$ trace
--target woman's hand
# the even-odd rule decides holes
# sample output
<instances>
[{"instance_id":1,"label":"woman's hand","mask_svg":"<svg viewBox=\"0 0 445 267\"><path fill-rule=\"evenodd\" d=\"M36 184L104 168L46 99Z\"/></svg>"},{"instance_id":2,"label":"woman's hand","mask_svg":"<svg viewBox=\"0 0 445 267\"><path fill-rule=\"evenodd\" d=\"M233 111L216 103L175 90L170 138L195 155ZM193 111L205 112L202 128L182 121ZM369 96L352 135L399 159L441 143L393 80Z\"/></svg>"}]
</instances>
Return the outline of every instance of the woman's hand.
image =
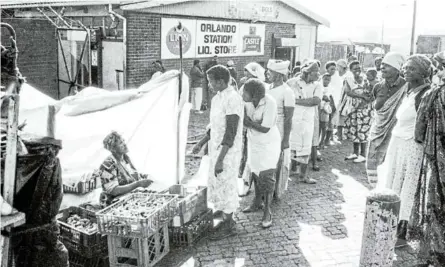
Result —
<instances>
[{"instance_id":1,"label":"woman's hand","mask_svg":"<svg viewBox=\"0 0 445 267\"><path fill-rule=\"evenodd\" d=\"M150 186L153 182L153 181L148 179L145 179L137 181L138 185L138 187L142 187L145 188Z\"/></svg>"},{"instance_id":2,"label":"woman's hand","mask_svg":"<svg viewBox=\"0 0 445 267\"><path fill-rule=\"evenodd\" d=\"M193 148L192 151L193 154L197 154L202 150L202 146L199 141Z\"/></svg>"},{"instance_id":3,"label":"woman's hand","mask_svg":"<svg viewBox=\"0 0 445 267\"><path fill-rule=\"evenodd\" d=\"M215 165L215 167L214 172L216 178L220 173L224 172L223 171L223 165L222 161L218 160Z\"/></svg>"},{"instance_id":4,"label":"woman's hand","mask_svg":"<svg viewBox=\"0 0 445 267\"><path fill-rule=\"evenodd\" d=\"M248 116L244 116L244 122L243 120L244 126L245 126L249 128L252 126L252 121Z\"/></svg>"}]
</instances>

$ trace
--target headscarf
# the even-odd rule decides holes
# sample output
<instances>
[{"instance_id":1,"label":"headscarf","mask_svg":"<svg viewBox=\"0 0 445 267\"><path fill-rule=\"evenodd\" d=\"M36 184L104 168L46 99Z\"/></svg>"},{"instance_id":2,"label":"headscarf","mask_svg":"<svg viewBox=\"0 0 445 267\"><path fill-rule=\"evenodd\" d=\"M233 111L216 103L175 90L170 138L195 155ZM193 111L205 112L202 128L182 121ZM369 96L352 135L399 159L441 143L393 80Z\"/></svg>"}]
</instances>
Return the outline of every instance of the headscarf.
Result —
<instances>
[{"instance_id":1,"label":"headscarf","mask_svg":"<svg viewBox=\"0 0 445 267\"><path fill-rule=\"evenodd\" d=\"M416 54L411 56L406 60L408 61L409 60L413 62L417 67L419 67L420 72L424 78L426 78L430 76L431 67L432 63L430 59L424 55L418 54Z\"/></svg>"},{"instance_id":2,"label":"headscarf","mask_svg":"<svg viewBox=\"0 0 445 267\"><path fill-rule=\"evenodd\" d=\"M402 54L395 52L390 52L388 53L387 53L382 61L382 63L384 63L393 67L398 70L401 70L402 67L405 62L405 58Z\"/></svg>"},{"instance_id":3,"label":"headscarf","mask_svg":"<svg viewBox=\"0 0 445 267\"><path fill-rule=\"evenodd\" d=\"M265 69L259 64L255 62L251 62L245 66L245 69L256 78L257 78L264 82L265 80Z\"/></svg>"},{"instance_id":4,"label":"headscarf","mask_svg":"<svg viewBox=\"0 0 445 267\"><path fill-rule=\"evenodd\" d=\"M445 64L445 51L441 51L443 52L436 53L433 58L435 60L441 63L441 64Z\"/></svg>"},{"instance_id":5,"label":"headscarf","mask_svg":"<svg viewBox=\"0 0 445 267\"><path fill-rule=\"evenodd\" d=\"M309 61L305 63L302 67L301 72L305 73L309 73L317 70L318 69L319 69L318 63L315 61Z\"/></svg>"},{"instance_id":6,"label":"headscarf","mask_svg":"<svg viewBox=\"0 0 445 267\"><path fill-rule=\"evenodd\" d=\"M233 60L229 60L227 63L228 68L229 67L233 67L235 64Z\"/></svg>"},{"instance_id":7,"label":"headscarf","mask_svg":"<svg viewBox=\"0 0 445 267\"><path fill-rule=\"evenodd\" d=\"M268 62L267 67L268 69L284 75L287 75L289 72L289 67L290 63L289 61L285 61L279 60L270 59Z\"/></svg>"},{"instance_id":8,"label":"headscarf","mask_svg":"<svg viewBox=\"0 0 445 267\"><path fill-rule=\"evenodd\" d=\"M105 137L103 141L104 148L110 151L110 152L114 152L119 141L123 141L123 139L121 135L115 131L113 131Z\"/></svg>"},{"instance_id":9,"label":"headscarf","mask_svg":"<svg viewBox=\"0 0 445 267\"><path fill-rule=\"evenodd\" d=\"M338 64L336 65L344 68L348 68L347 61L343 59L339 59L341 60L338 60L336 64Z\"/></svg>"}]
</instances>

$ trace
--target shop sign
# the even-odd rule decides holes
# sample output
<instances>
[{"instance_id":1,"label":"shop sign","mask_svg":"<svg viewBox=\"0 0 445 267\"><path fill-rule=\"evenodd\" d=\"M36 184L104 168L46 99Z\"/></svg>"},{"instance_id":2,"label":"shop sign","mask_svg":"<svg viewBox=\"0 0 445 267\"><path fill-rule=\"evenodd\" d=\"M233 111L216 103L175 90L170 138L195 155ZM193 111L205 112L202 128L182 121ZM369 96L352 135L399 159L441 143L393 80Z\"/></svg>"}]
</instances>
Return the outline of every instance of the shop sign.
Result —
<instances>
[{"instance_id":1,"label":"shop sign","mask_svg":"<svg viewBox=\"0 0 445 267\"><path fill-rule=\"evenodd\" d=\"M185 30L181 33L177 33L174 27L178 24L179 20L162 18L161 41L161 59L179 58L179 34L183 39L183 58L190 58L211 57L215 55L222 57L247 56L264 55L265 24L254 24L230 22L201 20L180 20Z\"/></svg>"},{"instance_id":2,"label":"shop sign","mask_svg":"<svg viewBox=\"0 0 445 267\"><path fill-rule=\"evenodd\" d=\"M256 5L255 8L257 14L261 17L273 17L273 18L277 17L277 10L275 6L271 5L266 5L262 4L260 5Z\"/></svg>"}]
</instances>

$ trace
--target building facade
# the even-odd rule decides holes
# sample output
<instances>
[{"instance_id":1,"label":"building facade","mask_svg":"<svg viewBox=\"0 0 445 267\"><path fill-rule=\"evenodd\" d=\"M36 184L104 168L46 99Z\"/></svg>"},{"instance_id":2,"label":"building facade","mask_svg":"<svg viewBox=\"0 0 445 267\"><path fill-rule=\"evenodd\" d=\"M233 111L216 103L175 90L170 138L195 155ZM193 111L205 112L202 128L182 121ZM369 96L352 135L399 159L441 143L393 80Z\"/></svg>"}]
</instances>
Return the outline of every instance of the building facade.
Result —
<instances>
[{"instance_id":1,"label":"building facade","mask_svg":"<svg viewBox=\"0 0 445 267\"><path fill-rule=\"evenodd\" d=\"M77 79L74 83L85 86L89 84L111 90L136 87L148 81L154 71L152 63L156 60L162 60L166 69L179 69L179 35L183 41L183 69L188 74L194 59L199 59L203 66L216 55L220 64L226 64L228 60L234 60L239 78L243 76L243 68L248 63L254 61L266 65L269 58L289 60L293 63L314 57L318 25L329 26L329 22L293 1L172 1L162 4L158 1L116 1L106 4L99 1L78 1L74 7L72 3L64 1L49 1L55 11L59 13L64 8L62 17L74 21L80 21L83 27L75 26L77 32L61 23L57 25L44 21L48 18L56 20L58 16L49 12L45 15L38 3L33 5L30 0L23 4L2 4L4 9L13 10L13 16L1 20L12 24L20 33L23 28L30 29L36 21L41 21L46 35L28 37L26 32L18 35L19 48L25 46L35 51L41 38L52 44L48 46L47 54L34 57L34 61L44 62L50 67L29 72L24 70L33 64L33 58L19 57L19 66L31 85L56 98L62 98L68 94L68 87L73 85L72 80ZM47 77L53 86L43 84L41 77ZM175 27L180 23L184 29L179 34ZM85 34L80 32L86 29Z\"/></svg>"}]
</instances>

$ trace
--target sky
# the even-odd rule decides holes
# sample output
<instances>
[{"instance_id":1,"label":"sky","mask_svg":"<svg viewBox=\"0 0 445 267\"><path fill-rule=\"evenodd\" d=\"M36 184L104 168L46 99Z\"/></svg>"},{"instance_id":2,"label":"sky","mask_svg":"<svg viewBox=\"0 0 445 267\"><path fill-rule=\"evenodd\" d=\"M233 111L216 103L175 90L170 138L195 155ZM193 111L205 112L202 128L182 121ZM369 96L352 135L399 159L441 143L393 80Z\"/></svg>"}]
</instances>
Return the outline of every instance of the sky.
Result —
<instances>
[{"instance_id":1,"label":"sky","mask_svg":"<svg viewBox=\"0 0 445 267\"><path fill-rule=\"evenodd\" d=\"M323 26L319 27L318 41L347 41L348 39L358 42L372 42L381 43L382 39L382 27L383 29L383 42L386 44L391 44L391 50L409 54L410 48L414 0L295 0L311 10L329 20L331 24L329 28ZM445 24L442 19L445 13L445 0L417 0L416 39L419 34L438 35L445 35Z\"/></svg>"}]
</instances>

